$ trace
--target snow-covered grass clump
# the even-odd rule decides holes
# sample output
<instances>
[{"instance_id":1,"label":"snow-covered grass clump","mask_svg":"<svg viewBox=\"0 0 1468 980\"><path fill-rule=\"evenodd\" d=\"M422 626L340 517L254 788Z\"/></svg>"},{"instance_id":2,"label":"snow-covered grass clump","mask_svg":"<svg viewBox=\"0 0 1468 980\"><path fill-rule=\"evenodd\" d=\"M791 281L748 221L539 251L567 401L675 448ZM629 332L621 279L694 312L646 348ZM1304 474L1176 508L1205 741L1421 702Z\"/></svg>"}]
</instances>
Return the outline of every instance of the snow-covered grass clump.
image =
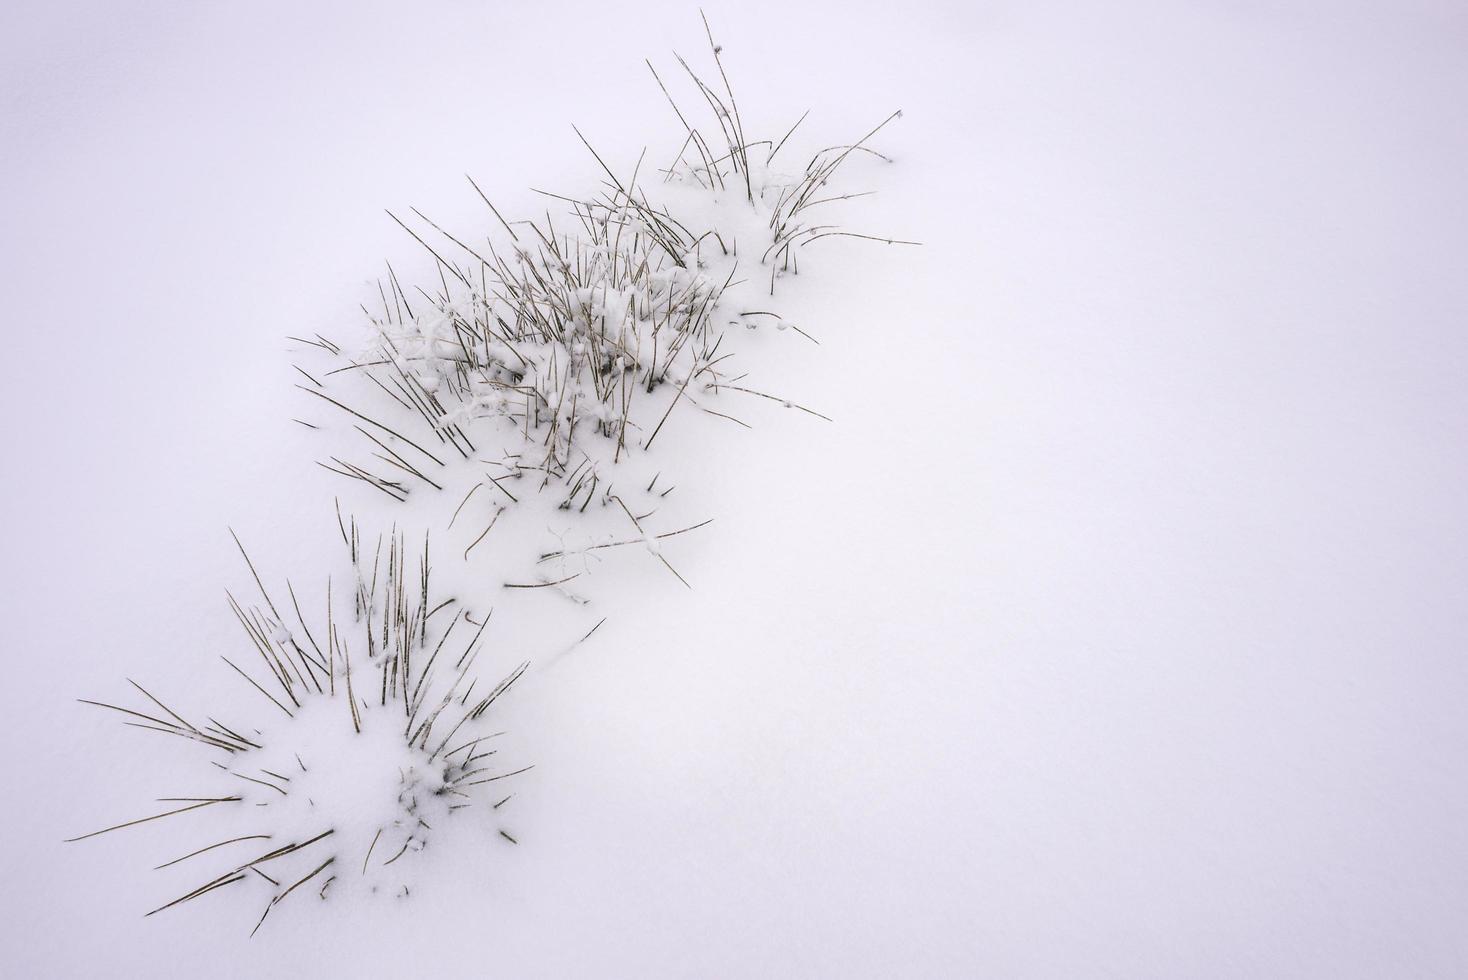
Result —
<instances>
[{"instance_id":1,"label":"snow-covered grass clump","mask_svg":"<svg viewBox=\"0 0 1468 980\"><path fill-rule=\"evenodd\" d=\"M191 874L193 885L154 913L230 886L250 887L262 895L261 924L278 904L307 890L324 899L334 892L359 890L406 896L408 860L471 803L496 812L511 796L504 781L528 768L500 766L484 717L494 703L525 671L522 663L496 684L480 685L475 668L487 623L470 618L454 599L431 599L428 547L412 555L399 535L365 552L355 522L342 531L355 569L352 588L339 593L327 585L325 615L312 626L288 583L288 601L278 604L255 573L261 603L230 602L253 648L249 659L222 658L248 688L253 702L247 723L236 718L238 711L186 715L134 682L141 700L132 705L88 702L121 714L129 725L190 740L206 752L189 781L195 796L161 798L167 809L74 838L79 840L167 818L187 819L189 845L157 867ZM491 820L479 832L513 842L513 836Z\"/></svg>"},{"instance_id":2,"label":"snow-covered grass clump","mask_svg":"<svg viewBox=\"0 0 1468 980\"><path fill-rule=\"evenodd\" d=\"M893 113L852 144L819 147L785 170L804 116L774 138L750 138L711 35L717 84L708 84L681 58L677 59L708 122L697 126L654 69L653 75L679 123L678 146L665 167L641 157L624 171L613 166L577 131L605 178L595 194L551 196L565 216L509 221L476 183L488 231L456 234L416 211L412 223L394 217L432 259L432 280L408 285L392 269L365 308L370 340L354 345L318 336L307 342L300 386L328 410L307 423L357 444L328 454L321 464L398 502L445 492L444 523L467 558L510 511L520 508L523 526L557 525L570 541L524 541L495 585L511 583L522 566L536 566L535 587L561 585L590 571L565 562L633 539L654 542L705 522L705 513L665 520L664 500L677 482L680 459L665 446L669 427L703 424L747 427L752 404L783 406L826 419L785 392L764 391L742 366L751 354L768 357L780 343L818 343L812 331L782 316L772 301L780 278L798 273L801 249L826 237L843 236L893 241L843 230L830 218L834 204L864 195L831 188L832 179L853 156L887 159L865 144L901 113ZM647 548L685 584L666 556ZM578 518L559 522L555 510Z\"/></svg>"}]
</instances>

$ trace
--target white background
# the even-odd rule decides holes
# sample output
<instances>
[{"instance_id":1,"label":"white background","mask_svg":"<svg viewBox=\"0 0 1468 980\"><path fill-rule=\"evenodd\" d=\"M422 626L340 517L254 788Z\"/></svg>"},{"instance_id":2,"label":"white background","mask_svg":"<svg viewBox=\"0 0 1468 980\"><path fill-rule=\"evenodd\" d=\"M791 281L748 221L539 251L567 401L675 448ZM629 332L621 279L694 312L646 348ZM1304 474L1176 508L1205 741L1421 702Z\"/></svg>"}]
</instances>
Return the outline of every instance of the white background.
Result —
<instances>
[{"instance_id":1,"label":"white background","mask_svg":"<svg viewBox=\"0 0 1468 980\"><path fill-rule=\"evenodd\" d=\"M569 124L623 158L675 149L666 107L640 61L702 46L695 8L639 1L626 4L9 3L0 18L4 232L4 647L3 972L12 976L758 976L1452 977L1468 972L1467 660L1468 427L1468 18L1455 3L709 4L745 115L779 133L802 111L837 143L900 106L907 116L880 141L897 163L861 174L881 194L850 209L852 227L924 241L921 251L837 243L800 317L824 342L793 381L837 423L781 418L708 454L714 527L688 554L697 589L650 588L640 621L539 676L511 708L517 737L539 766L517 802L520 843L438 868L434 887L416 901L281 917L251 943L252 912L221 896L145 921L161 838L62 839L148 808L173 751L71 701L117 692L125 675L209 696L216 651L237 643L221 591L239 580L226 525L287 568L323 550L335 483L309 462L282 337L351 322L361 283L410 246L381 209L477 216L465 170L514 211L539 207L526 186L574 191L597 178Z\"/></svg>"}]
</instances>

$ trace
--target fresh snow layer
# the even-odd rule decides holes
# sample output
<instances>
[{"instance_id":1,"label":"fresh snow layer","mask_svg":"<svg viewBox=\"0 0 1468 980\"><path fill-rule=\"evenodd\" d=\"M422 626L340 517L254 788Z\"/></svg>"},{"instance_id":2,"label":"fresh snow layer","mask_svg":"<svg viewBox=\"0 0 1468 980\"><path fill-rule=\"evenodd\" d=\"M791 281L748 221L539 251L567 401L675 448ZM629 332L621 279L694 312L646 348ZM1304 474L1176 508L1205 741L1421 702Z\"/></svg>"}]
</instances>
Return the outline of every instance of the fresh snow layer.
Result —
<instances>
[{"instance_id":1,"label":"fresh snow layer","mask_svg":"<svg viewBox=\"0 0 1468 980\"><path fill-rule=\"evenodd\" d=\"M778 134L810 107L810 134L850 140L899 106L906 113L843 186L878 194L831 205L851 230L924 242L921 250L841 239L813 244L771 308L805 331L743 330L739 358L759 384L833 421L754 399L741 427L675 411L653 449L678 462L665 528L712 523L657 545L693 588L638 546L592 563L593 601L615 613L584 643L580 608L543 588L514 596L479 662L485 684L534 665L492 711L515 799L453 812L423 848L328 902L304 885L250 938L267 892L213 894L144 920L199 879L156 866L211 842L215 807L67 845L68 838L201 794L199 745L131 728L74 698L126 698L129 676L181 713L269 708L217 659L246 643L222 593L253 587L226 528L238 532L267 581L317 593L342 549L331 498L372 528L422 534L393 502L324 471L288 335L350 335L386 259L415 282L434 272L390 218L416 208L451 230L488 227L466 170L507 216L540 214L549 202L525 188L580 195L603 175L569 127L574 122L619 173L676 152L677 123L643 64L704 45L694 11L676 4L346 6L23 3L3 14L10 382L6 387L8 685L4 973L19 976L503 975L508 976L1458 976L1468 968L1464 765L1465 395L1468 140L1455 115L1468 90L1463 18L1452 4L1320 5L738 5L707 8L745 117ZM277 744L313 744L343 782L304 798L352 812L404 783L412 752L390 771L309 712ZM622 533L545 517L495 528L472 580L502 585L498 557L562 534Z\"/></svg>"}]
</instances>

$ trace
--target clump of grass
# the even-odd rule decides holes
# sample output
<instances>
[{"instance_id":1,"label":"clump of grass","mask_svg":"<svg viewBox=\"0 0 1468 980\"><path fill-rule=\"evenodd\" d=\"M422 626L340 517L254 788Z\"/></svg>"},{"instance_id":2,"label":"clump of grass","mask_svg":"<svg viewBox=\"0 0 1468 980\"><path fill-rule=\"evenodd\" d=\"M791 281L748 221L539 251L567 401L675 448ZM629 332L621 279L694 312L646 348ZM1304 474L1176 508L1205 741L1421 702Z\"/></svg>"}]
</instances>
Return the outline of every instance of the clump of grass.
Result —
<instances>
[{"instance_id":1,"label":"clump of grass","mask_svg":"<svg viewBox=\"0 0 1468 980\"><path fill-rule=\"evenodd\" d=\"M193 775L204 790L192 796L159 798L165 809L71 838L77 841L187 814L209 817L215 830L157 870L214 862L214 868L177 897L149 911L150 916L231 886L253 885L266 893L256 931L277 906L306 889L323 898L344 887L409 891L396 877L401 859L427 846L442 823L473 803L487 803L496 811L509 799L504 782L531 767L499 767L484 717L529 665L521 663L489 689L479 687L476 668L489 618L476 623L455 598L433 599L429 546L411 550L399 532L366 548L355 520L340 523L352 570L346 594L326 585L324 613L310 624L289 581L284 596L270 594L243 546L239 548L259 592L257 601L228 600L249 642L249 658L221 658L249 689L263 715L252 724L225 723L212 714L187 717L137 683L129 682L141 699L133 704L84 701L122 716L128 726L189 740L209 754ZM502 826L498 836L515 841Z\"/></svg>"},{"instance_id":2,"label":"clump of grass","mask_svg":"<svg viewBox=\"0 0 1468 980\"><path fill-rule=\"evenodd\" d=\"M901 113L892 113L856 143L821 149L793 176L777 172L775 160L807 115L777 138L750 140L717 42L703 20L716 78L711 84L679 55L674 55L701 111L687 113L650 61L648 67L679 123L681 144L654 187L681 189L682 207L648 197L645 153L628 172L618 172L578 129L574 130L605 176L598 192L580 197L546 194L568 210L564 217L508 221L474 180L469 181L492 219L493 234L456 236L415 209L412 222L390 215L432 258L438 281L405 287L392 267L378 285L376 310L363 306L377 341L364 351L349 352L321 337L305 341L327 360L299 386L344 418L358 433L364 454L352 460L333 455L321 465L401 502L415 491L443 489L454 466L493 468L477 482L507 505L529 492L554 491L563 510L615 506L614 466L653 449L675 410L697 411L747 427L728 398L760 397L825 418L823 414L753 388L730 362L738 345L726 328L772 325L815 341L809 332L737 295L767 276L771 295L779 275L797 272L800 249L835 235L895 242L811 219L813 208L863 196L826 190L846 162L858 153L887 160L867 144Z\"/></svg>"}]
</instances>

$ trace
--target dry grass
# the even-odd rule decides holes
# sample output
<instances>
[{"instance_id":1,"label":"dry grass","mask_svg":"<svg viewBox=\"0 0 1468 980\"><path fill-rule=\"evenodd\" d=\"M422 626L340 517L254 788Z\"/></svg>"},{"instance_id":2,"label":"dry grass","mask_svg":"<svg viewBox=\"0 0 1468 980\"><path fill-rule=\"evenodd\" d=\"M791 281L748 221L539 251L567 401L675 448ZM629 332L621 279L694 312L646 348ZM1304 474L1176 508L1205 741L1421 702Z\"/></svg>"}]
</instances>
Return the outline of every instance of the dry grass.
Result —
<instances>
[{"instance_id":1,"label":"dry grass","mask_svg":"<svg viewBox=\"0 0 1468 980\"><path fill-rule=\"evenodd\" d=\"M475 626L454 599L434 601L429 548L411 551L400 533L365 548L355 521L342 520L340 527L352 568L350 598L327 587L324 614L309 623L289 582L282 602L268 590L243 546L239 549L256 585L258 599L245 603L231 595L228 601L249 642L251 656L242 664L224 656L265 712L284 717L287 722L227 725L212 715L192 720L134 682L131 687L145 700L134 706L88 700L84 702L124 716L127 725L196 742L211 755L195 776L212 784L237 780L238 792L160 799L176 806L71 838L76 841L190 813L236 810L221 826L256 825L158 865L160 871L200 857L233 854L248 842L263 841L249 859L230 858L219 871L147 915L181 905L225 887L247 881L268 883L270 893L256 929L274 908L307 883L320 880L318 894L325 899L329 884L347 868L364 877L376 851L378 869L425 845L433 829L429 816L451 813L475 802L485 787L520 774L530 767L505 770L491 764L483 717L525 671L524 662L476 697L476 667L489 619ZM349 816L323 804L310 833L276 816L302 792L303 774L339 763L312 732L293 724L300 713L328 706L328 721L346 739L360 737L370 725L397 730L397 749L382 764L399 769L394 792L380 801L384 820L362 854L345 852L353 844L332 821Z\"/></svg>"}]
</instances>

